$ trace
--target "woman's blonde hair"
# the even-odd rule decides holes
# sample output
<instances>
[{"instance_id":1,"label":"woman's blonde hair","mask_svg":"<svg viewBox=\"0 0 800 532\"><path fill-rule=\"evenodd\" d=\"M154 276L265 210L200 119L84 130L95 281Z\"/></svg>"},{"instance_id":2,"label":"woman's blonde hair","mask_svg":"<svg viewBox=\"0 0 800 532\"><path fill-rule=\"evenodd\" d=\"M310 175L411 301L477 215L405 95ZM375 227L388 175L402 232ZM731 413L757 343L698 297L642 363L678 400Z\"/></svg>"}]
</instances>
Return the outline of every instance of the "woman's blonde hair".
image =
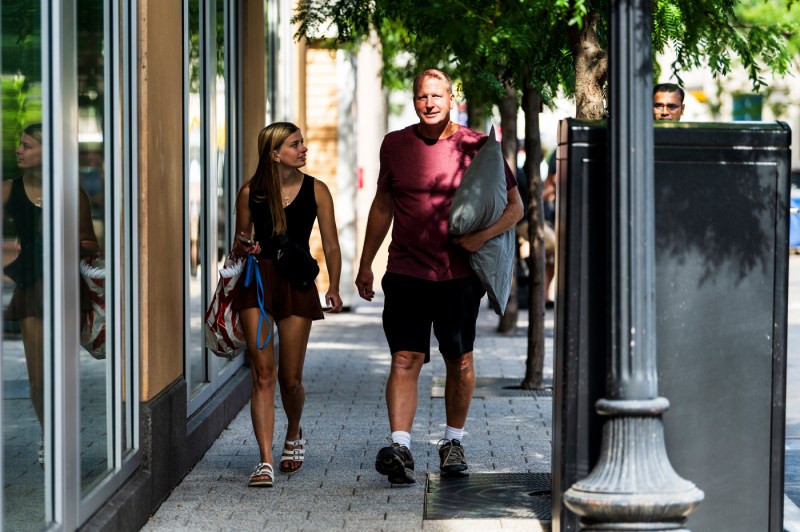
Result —
<instances>
[{"instance_id":1,"label":"woman's blonde hair","mask_svg":"<svg viewBox=\"0 0 800 532\"><path fill-rule=\"evenodd\" d=\"M38 123L28 125L23 131L23 134L27 135L33 138L42 144L43 135L42 130L42 125Z\"/></svg>"},{"instance_id":2,"label":"woman's blonde hair","mask_svg":"<svg viewBox=\"0 0 800 532\"><path fill-rule=\"evenodd\" d=\"M273 152L279 149L287 138L299 130L297 126L288 122L275 122L262 129L258 138L259 162L255 173L249 181L250 195L256 203L267 202L273 222L273 235L281 234L286 232L286 219L281 199L281 189L279 176L277 170L277 163L274 159Z\"/></svg>"}]
</instances>

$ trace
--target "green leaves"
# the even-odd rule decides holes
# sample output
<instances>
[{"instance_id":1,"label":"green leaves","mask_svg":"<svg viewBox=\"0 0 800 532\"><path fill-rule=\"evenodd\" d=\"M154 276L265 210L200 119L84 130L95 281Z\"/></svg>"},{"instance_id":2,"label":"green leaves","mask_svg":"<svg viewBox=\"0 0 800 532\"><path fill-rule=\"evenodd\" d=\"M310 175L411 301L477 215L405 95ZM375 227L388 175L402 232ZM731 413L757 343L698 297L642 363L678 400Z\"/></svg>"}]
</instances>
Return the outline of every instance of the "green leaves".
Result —
<instances>
[{"instance_id":1,"label":"green leaves","mask_svg":"<svg viewBox=\"0 0 800 532\"><path fill-rule=\"evenodd\" d=\"M766 82L762 72L767 70L779 75L786 74L791 63L792 55L796 55L800 42L793 45L791 39L798 35L798 22L800 18L800 4L795 0L791 0L784 6L779 3L760 0L707 0L701 3L690 0L658 0L653 7L653 48L655 53L663 52L669 45L675 50L677 57L672 66L672 75L679 79L682 71L706 66L716 75L727 75L735 64L740 64L748 73L753 89L757 91L765 86Z\"/></svg>"},{"instance_id":2,"label":"green leaves","mask_svg":"<svg viewBox=\"0 0 800 532\"><path fill-rule=\"evenodd\" d=\"M547 105L560 90L569 95L575 91L576 61L596 61L604 56L602 48L607 42L608 0L300 0L293 22L299 23L298 36L313 37L328 25L335 29L336 43L360 43L374 29L382 41L384 58L384 83L391 87L405 87L418 68L438 67L469 83L463 84L476 101L485 101L488 106L497 102L504 96L503 84L508 84L519 91L529 82ZM800 49L800 0L777 1L773 0L652 0L653 32L652 38L654 53L660 53L671 47L676 53L671 75L678 77L687 69L707 66L716 75L726 75L737 62L747 69L754 89L761 88L766 82L761 72L766 69L778 74L785 73ZM604 83L605 70L597 69L598 83ZM600 50L585 46L587 42L599 44Z\"/></svg>"}]
</instances>

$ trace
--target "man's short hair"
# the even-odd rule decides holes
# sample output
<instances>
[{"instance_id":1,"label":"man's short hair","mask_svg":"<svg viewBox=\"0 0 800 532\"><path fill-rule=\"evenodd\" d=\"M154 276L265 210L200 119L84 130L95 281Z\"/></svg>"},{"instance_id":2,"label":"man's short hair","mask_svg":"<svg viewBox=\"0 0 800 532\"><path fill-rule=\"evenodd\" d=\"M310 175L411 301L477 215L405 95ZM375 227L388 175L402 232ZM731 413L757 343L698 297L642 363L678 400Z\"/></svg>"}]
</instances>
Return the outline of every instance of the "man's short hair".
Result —
<instances>
[{"instance_id":1,"label":"man's short hair","mask_svg":"<svg viewBox=\"0 0 800 532\"><path fill-rule=\"evenodd\" d=\"M452 79L445 73L436 69L427 69L416 76L413 83L413 93L416 95L418 89L423 80L429 78L434 78L445 82L448 93L452 93Z\"/></svg>"},{"instance_id":2,"label":"man's short hair","mask_svg":"<svg viewBox=\"0 0 800 532\"><path fill-rule=\"evenodd\" d=\"M683 104L685 96L685 92L683 88L676 84L672 83L663 83L653 86L653 97L659 92L666 92L670 93L675 92L679 92L681 104L682 102Z\"/></svg>"}]
</instances>

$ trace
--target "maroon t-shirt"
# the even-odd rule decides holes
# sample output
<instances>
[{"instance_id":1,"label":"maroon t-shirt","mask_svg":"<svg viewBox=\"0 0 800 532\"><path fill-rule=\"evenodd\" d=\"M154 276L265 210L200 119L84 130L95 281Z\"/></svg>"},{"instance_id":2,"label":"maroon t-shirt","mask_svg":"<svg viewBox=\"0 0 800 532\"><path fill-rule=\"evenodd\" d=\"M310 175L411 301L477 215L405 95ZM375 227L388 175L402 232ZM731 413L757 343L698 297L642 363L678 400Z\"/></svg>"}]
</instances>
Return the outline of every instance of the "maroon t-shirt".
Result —
<instances>
[{"instance_id":1,"label":"maroon t-shirt","mask_svg":"<svg viewBox=\"0 0 800 532\"><path fill-rule=\"evenodd\" d=\"M462 126L449 138L437 140L426 139L419 134L415 124L400 130L387 134L383 141L380 152L380 169L377 187L380 192L391 193L394 210L393 228L387 267L387 271L433 281L441 281L468 277L471 271L468 261L469 253L453 243L448 233L448 221L453 197L465 171L475 154L486 141L487 136ZM514 175L506 164L505 169L507 190L517 186Z\"/></svg>"}]
</instances>

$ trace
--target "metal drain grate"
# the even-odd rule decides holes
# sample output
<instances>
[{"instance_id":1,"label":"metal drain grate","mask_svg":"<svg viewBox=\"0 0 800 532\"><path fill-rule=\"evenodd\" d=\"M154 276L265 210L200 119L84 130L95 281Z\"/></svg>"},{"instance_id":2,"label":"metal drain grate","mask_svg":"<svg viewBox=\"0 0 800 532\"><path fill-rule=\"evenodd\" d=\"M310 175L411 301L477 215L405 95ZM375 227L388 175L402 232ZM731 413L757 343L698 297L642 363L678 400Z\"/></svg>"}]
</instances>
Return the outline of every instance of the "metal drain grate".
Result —
<instances>
[{"instance_id":1,"label":"metal drain grate","mask_svg":"<svg viewBox=\"0 0 800 532\"><path fill-rule=\"evenodd\" d=\"M525 390L520 388L520 383L521 379L507 378L477 377L476 384L473 394L473 398L508 397L552 397L552 382L544 382L548 389L542 390ZM431 398L444 398L445 377L441 376L432 377Z\"/></svg>"},{"instance_id":2,"label":"metal drain grate","mask_svg":"<svg viewBox=\"0 0 800 532\"><path fill-rule=\"evenodd\" d=\"M458 519L535 519L549 522L551 518L551 476L547 473L473 473L466 477L443 477L438 474L428 474L426 485L424 519L429 520Z\"/></svg>"}]
</instances>

